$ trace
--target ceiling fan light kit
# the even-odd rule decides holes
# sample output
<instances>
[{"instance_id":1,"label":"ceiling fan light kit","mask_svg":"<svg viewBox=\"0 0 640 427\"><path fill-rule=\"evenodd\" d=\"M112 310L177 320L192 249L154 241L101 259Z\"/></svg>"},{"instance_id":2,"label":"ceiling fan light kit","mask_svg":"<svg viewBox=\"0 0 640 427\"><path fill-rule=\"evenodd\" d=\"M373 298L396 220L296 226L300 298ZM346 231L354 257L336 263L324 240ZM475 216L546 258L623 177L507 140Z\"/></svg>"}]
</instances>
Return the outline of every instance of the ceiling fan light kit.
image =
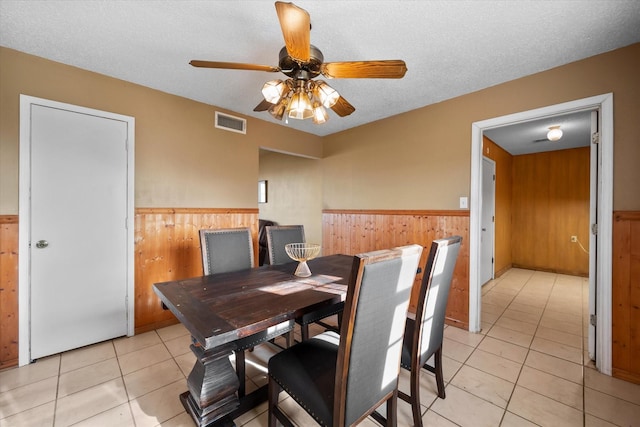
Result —
<instances>
[{"instance_id":1,"label":"ceiling fan light kit","mask_svg":"<svg viewBox=\"0 0 640 427\"><path fill-rule=\"evenodd\" d=\"M279 79L267 81L262 88L263 101L255 107L254 111L268 111L275 119L280 120L284 117L303 120L310 118L317 124L325 123L329 118L326 108L330 108L341 117L349 116L356 109L334 89L325 82L313 80L320 75L330 78L402 78L407 71L406 64L401 60L360 61L324 63L324 57L321 51L310 43L310 17L307 11L293 4L277 1L275 7L285 43L279 54L279 67L252 64L194 60L190 61L191 66L205 68L232 69L273 72L281 72L290 78L284 81Z\"/></svg>"},{"instance_id":2,"label":"ceiling fan light kit","mask_svg":"<svg viewBox=\"0 0 640 427\"><path fill-rule=\"evenodd\" d=\"M334 106L340 97L337 91L329 86L326 82L300 79L288 79L284 82L278 79L266 82L263 86L262 93L266 101L272 104L268 109L274 118L281 120L285 112L289 118L305 120L303 119L313 118L314 123L319 124L326 122L328 117L325 107L330 108Z\"/></svg>"}]
</instances>

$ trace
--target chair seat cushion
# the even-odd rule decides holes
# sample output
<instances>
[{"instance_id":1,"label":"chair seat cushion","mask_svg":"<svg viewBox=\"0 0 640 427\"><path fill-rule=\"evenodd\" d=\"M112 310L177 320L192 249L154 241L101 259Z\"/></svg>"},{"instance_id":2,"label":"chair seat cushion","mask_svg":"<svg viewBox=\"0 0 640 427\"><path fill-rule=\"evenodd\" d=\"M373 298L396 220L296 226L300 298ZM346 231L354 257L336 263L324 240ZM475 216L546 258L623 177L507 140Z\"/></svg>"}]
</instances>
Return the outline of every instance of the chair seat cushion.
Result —
<instances>
[{"instance_id":1,"label":"chair seat cushion","mask_svg":"<svg viewBox=\"0 0 640 427\"><path fill-rule=\"evenodd\" d=\"M266 330L240 339L236 341L236 351L246 350L268 341L293 330L294 326L294 320L290 320L281 323Z\"/></svg>"},{"instance_id":2,"label":"chair seat cushion","mask_svg":"<svg viewBox=\"0 0 640 427\"><path fill-rule=\"evenodd\" d=\"M334 389L339 340L339 336L333 332L326 332L280 352L269 360L268 367L270 377L274 380L297 402L322 425L331 425L334 402Z\"/></svg>"}]
</instances>

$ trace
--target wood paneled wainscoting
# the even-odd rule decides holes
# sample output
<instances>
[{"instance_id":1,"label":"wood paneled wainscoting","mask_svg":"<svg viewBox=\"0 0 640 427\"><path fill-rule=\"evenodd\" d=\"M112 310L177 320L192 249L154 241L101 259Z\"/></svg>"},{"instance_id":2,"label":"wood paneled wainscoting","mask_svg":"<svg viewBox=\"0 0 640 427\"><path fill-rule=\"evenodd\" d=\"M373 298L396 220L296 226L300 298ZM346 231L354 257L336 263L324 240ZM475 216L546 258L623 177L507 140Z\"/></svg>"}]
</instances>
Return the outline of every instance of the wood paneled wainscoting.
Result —
<instances>
[{"instance_id":1,"label":"wood paneled wainscoting","mask_svg":"<svg viewBox=\"0 0 640 427\"><path fill-rule=\"evenodd\" d=\"M445 211L401 210L397 211L387 210L323 210L323 255L341 254L354 255L359 253L411 244L419 244L426 248L422 255L421 266L423 270L432 240L458 234L463 238L458 260L455 269L446 314L446 323L468 330L469 320L469 211ZM422 273L416 277L410 307L415 307L417 291L422 278Z\"/></svg>"},{"instance_id":2,"label":"wood paneled wainscoting","mask_svg":"<svg viewBox=\"0 0 640 427\"><path fill-rule=\"evenodd\" d=\"M200 229L250 227L254 244L255 265L258 265L258 209L175 209L139 208L136 211L135 226L135 328L136 334L178 322L170 311L162 309L160 301L152 289L153 283L176 280L202 275L202 261L198 234Z\"/></svg>"},{"instance_id":3,"label":"wood paneled wainscoting","mask_svg":"<svg viewBox=\"0 0 640 427\"><path fill-rule=\"evenodd\" d=\"M640 384L640 211L614 212L613 231L612 294L612 360L613 376Z\"/></svg>"},{"instance_id":4,"label":"wood paneled wainscoting","mask_svg":"<svg viewBox=\"0 0 640 427\"><path fill-rule=\"evenodd\" d=\"M0 215L0 368L17 365L18 361L18 235L18 215Z\"/></svg>"}]
</instances>

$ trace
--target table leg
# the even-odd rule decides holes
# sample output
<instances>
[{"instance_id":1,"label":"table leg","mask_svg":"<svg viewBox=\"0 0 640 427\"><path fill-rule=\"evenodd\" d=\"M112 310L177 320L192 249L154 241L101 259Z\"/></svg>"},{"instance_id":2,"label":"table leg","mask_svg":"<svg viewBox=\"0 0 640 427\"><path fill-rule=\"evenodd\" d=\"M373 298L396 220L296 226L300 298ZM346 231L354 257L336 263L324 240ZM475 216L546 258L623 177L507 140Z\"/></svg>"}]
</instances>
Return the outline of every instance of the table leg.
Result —
<instances>
[{"instance_id":1,"label":"table leg","mask_svg":"<svg viewBox=\"0 0 640 427\"><path fill-rule=\"evenodd\" d=\"M189 390L180 396L181 402L198 426L233 426L234 422L230 415L240 404L236 392L239 386L239 382L229 358L234 348L233 344L226 345L207 350L196 344L192 344L190 348L196 356L196 361L187 381Z\"/></svg>"}]
</instances>

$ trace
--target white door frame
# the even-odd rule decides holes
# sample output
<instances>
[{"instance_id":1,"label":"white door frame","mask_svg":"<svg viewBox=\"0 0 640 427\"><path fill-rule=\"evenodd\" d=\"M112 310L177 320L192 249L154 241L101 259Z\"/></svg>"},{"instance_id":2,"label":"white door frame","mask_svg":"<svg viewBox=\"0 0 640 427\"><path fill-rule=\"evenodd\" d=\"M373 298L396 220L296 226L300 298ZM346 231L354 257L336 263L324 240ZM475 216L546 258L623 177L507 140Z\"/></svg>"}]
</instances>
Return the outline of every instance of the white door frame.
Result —
<instances>
[{"instance_id":1,"label":"white door frame","mask_svg":"<svg viewBox=\"0 0 640 427\"><path fill-rule=\"evenodd\" d=\"M611 295L612 279L612 228L613 204L613 93L608 93L591 97L472 123L471 160L470 248L469 283L469 331L478 333L481 328L480 321L481 295L479 279L480 267L479 255L481 222L481 197L482 135L485 130L544 117L584 110L600 109L601 117L600 135L601 153L601 187L598 197L598 213L597 282L596 308L597 312L596 365L599 371L607 375L611 375L612 359L612 319Z\"/></svg>"},{"instance_id":2,"label":"white door frame","mask_svg":"<svg viewBox=\"0 0 640 427\"><path fill-rule=\"evenodd\" d=\"M30 210L31 166L31 106L35 105L66 110L125 122L127 123L127 218L126 222L127 230L127 327L129 336L134 335L134 192L134 159L135 119L131 117L73 105L34 97L20 94L20 101L19 207L19 261L18 266L19 294L18 298L19 318L19 366L30 364L30 264L29 251L31 217Z\"/></svg>"}]
</instances>

